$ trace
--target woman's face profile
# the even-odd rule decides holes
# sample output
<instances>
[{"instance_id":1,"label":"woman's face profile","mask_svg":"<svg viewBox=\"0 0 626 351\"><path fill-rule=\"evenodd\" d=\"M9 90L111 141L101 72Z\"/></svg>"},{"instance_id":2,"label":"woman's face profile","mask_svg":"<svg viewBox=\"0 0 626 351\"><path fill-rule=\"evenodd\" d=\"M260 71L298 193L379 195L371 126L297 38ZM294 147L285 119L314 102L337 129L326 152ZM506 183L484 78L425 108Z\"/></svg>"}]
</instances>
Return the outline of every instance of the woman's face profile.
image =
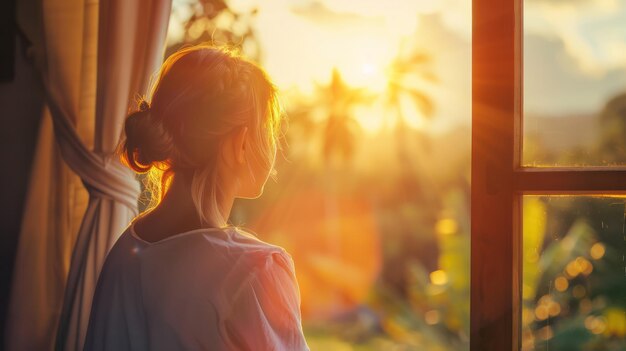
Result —
<instances>
[{"instance_id":1,"label":"woman's face profile","mask_svg":"<svg viewBox=\"0 0 626 351\"><path fill-rule=\"evenodd\" d=\"M277 147L274 143L270 148L268 156L262 154L258 146L252 143L247 126L237 130L228 136L223 146L224 163L222 169L226 170L221 178L226 181L233 180L236 185L236 198L253 199L260 197L263 193L264 187L274 167L277 151ZM269 162L264 162L264 159L269 156Z\"/></svg>"},{"instance_id":2,"label":"woman's face profile","mask_svg":"<svg viewBox=\"0 0 626 351\"><path fill-rule=\"evenodd\" d=\"M254 158L251 154L247 159L249 166L248 176L243 175L242 180L244 183L247 179L248 184L242 184L241 189L237 197L242 198L252 199L260 197L264 191L264 187L268 179L274 168L275 160L277 152L277 148L274 144L269 151L271 151L270 158L271 162L267 164L264 162L259 162L260 159L258 154Z\"/></svg>"}]
</instances>

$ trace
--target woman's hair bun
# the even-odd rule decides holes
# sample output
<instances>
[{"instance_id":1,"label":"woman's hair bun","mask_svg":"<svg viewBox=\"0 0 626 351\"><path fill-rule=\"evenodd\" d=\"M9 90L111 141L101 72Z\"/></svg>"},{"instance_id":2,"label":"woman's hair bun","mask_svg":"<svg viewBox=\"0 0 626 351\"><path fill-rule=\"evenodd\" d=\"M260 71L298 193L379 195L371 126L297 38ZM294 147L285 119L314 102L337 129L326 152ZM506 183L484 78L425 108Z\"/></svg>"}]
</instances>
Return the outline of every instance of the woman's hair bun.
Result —
<instances>
[{"instance_id":1,"label":"woman's hair bun","mask_svg":"<svg viewBox=\"0 0 626 351\"><path fill-rule=\"evenodd\" d=\"M139 104L139 110L131 113L126 119L124 128L125 134L125 140L122 145L122 157L125 162L130 167L137 172L146 172L157 163L167 161L170 157L171 151L174 146L171 135L160 120L153 118L149 104L143 99Z\"/></svg>"}]
</instances>

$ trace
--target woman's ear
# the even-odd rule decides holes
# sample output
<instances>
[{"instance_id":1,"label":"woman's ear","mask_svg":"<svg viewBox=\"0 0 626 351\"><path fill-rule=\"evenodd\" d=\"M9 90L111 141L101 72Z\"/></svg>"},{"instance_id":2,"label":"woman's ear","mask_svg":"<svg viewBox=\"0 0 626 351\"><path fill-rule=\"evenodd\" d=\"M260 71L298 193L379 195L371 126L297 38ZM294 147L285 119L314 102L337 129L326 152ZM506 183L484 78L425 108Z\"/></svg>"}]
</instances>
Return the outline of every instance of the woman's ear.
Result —
<instances>
[{"instance_id":1,"label":"woman's ear","mask_svg":"<svg viewBox=\"0 0 626 351\"><path fill-rule=\"evenodd\" d=\"M248 127L243 127L238 129L235 133L233 140L234 154L234 158L237 164L245 164L246 154L245 156L246 148L246 143L247 139Z\"/></svg>"}]
</instances>

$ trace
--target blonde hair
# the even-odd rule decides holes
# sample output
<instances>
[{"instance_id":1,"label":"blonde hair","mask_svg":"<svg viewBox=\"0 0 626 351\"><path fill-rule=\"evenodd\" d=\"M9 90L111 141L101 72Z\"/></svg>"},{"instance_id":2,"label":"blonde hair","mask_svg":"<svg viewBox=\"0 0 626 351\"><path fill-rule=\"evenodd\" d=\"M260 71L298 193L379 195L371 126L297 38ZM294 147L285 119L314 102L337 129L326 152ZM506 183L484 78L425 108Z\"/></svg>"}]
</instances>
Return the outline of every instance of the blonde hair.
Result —
<instances>
[{"instance_id":1,"label":"blonde hair","mask_svg":"<svg viewBox=\"0 0 626 351\"><path fill-rule=\"evenodd\" d=\"M236 128L245 126L249 128L249 140L252 146L251 161L270 169L273 161L273 148L278 147L282 114L275 87L261 68L231 50L205 45L199 45L184 48L171 55L163 64L152 87L149 100L140 101L138 110L130 114L126 120L124 130L125 136L120 144L121 160L137 173L147 173L146 187L152 194L149 208L156 206L163 198L174 175L182 175L191 181L191 195L201 223L208 223L210 219L217 220L219 226L225 226L227 220L217 207L222 194L217 163L222 137Z\"/></svg>"}]
</instances>

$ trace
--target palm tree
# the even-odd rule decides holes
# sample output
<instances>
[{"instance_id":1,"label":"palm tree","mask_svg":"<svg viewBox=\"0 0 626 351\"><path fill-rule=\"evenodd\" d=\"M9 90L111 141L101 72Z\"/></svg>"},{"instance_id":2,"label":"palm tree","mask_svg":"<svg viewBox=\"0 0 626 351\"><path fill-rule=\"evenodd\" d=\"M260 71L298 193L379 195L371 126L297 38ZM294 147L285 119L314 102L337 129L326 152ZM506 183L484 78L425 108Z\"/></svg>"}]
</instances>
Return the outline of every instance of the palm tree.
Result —
<instances>
[{"instance_id":1,"label":"palm tree","mask_svg":"<svg viewBox=\"0 0 626 351\"><path fill-rule=\"evenodd\" d=\"M441 207L441 193L429 178L428 172L423 172L423 167L427 167L413 151L428 151L429 145L425 135L409 126L403 102L410 102L420 113L422 118L431 119L435 110L433 100L418 84L425 82L433 83L438 80L431 70L431 57L425 53L413 50L406 50L401 46L398 54L387 68L388 83L380 98L386 112L384 123L385 127L393 126L392 133L395 140L397 161L401 167L396 181L395 206L400 209L407 206L421 209L418 223L416 217L397 221L396 240L401 242L401 249L383 265L391 268L392 273L385 275L388 284L394 287L400 295L408 298L409 276L409 268L415 259L428 269L434 269L440 248L435 236L427 231L435 227ZM420 143L420 150L410 150L412 144L409 138L417 138ZM429 206L419 206L420 202ZM422 254L416 255L416 251Z\"/></svg>"},{"instance_id":2,"label":"palm tree","mask_svg":"<svg viewBox=\"0 0 626 351\"><path fill-rule=\"evenodd\" d=\"M430 96L414 83L422 82L435 83L438 79L431 69L431 57L427 53L416 51L410 51L407 55L402 45L399 53L388 67L388 82L387 87L382 97L385 108L389 112L388 116L395 122L394 134L396 138L398 161L405 166L401 178L402 185L405 189L404 194L415 194L427 187L420 186L420 181L410 166L416 163L409 153L408 134L409 128L402 105L404 99L410 100L421 114L422 118L431 119L436 108ZM425 135L414 131L410 136L419 138L423 149L428 150L428 142ZM428 195L426 200L430 198Z\"/></svg>"},{"instance_id":3,"label":"palm tree","mask_svg":"<svg viewBox=\"0 0 626 351\"><path fill-rule=\"evenodd\" d=\"M437 78L431 70L431 58L428 54L421 52L414 52L405 56L401 49L399 55L393 60L388 69L388 81L387 88L383 96L384 102L387 108L395 119L396 124L395 128L398 138L399 146L398 150L401 156L401 160L405 160L406 143L405 134L407 127L406 119L402 107L402 99L406 97L414 104L421 113L422 117L427 119L431 119L435 110L433 100L421 88L413 85L417 81L437 82Z\"/></svg>"},{"instance_id":4,"label":"palm tree","mask_svg":"<svg viewBox=\"0 0 626 351\"><path fill-rule=\"evenodd\" d=\"M332 72L332 77L329 85L318 87L317 98L317 102L318 106L326 109L327 118L323 133L323 155L326 162L330 162L335 154L342 163L350 160L354 153L354 147L357 131L359 127L352 113L352 109L355 105L367 102L370 96L365 89L359 88L353 88L347 85L339 72L335 67Z\"/></svg>"}]
</instances>

